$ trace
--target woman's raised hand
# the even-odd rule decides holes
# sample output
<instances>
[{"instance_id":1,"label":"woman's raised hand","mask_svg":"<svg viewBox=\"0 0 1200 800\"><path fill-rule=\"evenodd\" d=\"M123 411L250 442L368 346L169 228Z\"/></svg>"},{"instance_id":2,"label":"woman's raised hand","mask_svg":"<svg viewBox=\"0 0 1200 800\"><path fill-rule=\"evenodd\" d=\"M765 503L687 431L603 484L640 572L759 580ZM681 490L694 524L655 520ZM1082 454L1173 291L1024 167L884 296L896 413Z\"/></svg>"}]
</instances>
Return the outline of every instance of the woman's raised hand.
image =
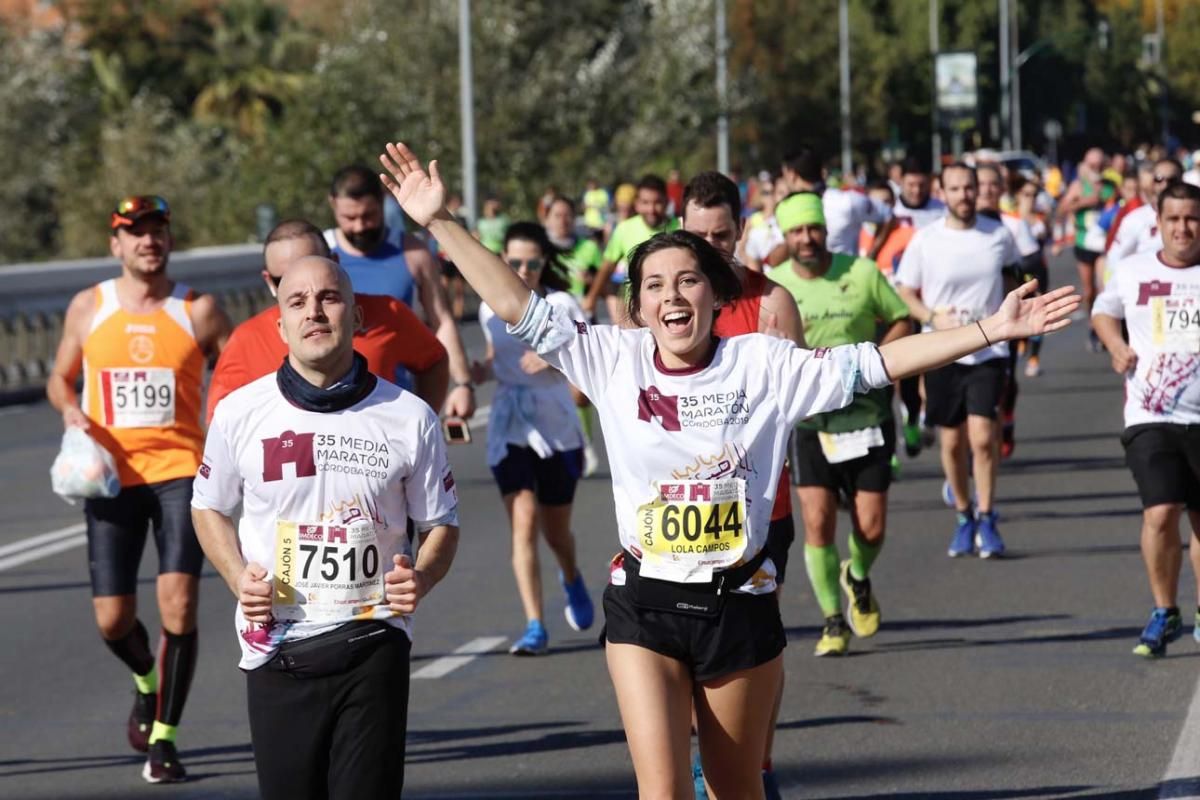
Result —
<instances>
[{"instance_id":1,"label":"woman's raised hand","mask_svg":"<svg viewBox=\"0 0 1200 800\"><path fill-rule=\"evenodd\" d=\"M1032 280L1008 293L1000 309L991 317L995 325L993 330L999 338L1009 340L1021 339L1060 330L1070 323L1069 317L1080 307L1081 296L1076 294L1073 286L1062 287L1042 295L1030 297L1037 289L1037 280Z\"/></svg>"},{"instance_id":2,"label":"woman's raised hand","mask_svg":"<svg viewBox=\"0 0 1200 800\"><path fill-rule=\"evenodd\" d=\"M445 188L440 176L437 160L430 161L427 173L416 154L403 143L387 143L379 159L385 170L380 176L382 183L392 194L408 217L425 228L443 208L445 199Z\"/></svg>"}]
</instances>

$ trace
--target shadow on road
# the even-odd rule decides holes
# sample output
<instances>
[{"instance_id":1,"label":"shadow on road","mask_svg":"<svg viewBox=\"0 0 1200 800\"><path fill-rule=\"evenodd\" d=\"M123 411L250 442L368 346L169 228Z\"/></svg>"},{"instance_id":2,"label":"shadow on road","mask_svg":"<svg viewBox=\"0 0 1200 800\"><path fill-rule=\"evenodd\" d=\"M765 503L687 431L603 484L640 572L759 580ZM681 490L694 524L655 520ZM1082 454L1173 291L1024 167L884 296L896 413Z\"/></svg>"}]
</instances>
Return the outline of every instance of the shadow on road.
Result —
<instances>
[{"instance_id":1,"label":"shadow on road","mask_svg":"<svg viewBox=\"0 0 1200 800\"><path fill-rule=\"evenodd\" d=\"M57 773L82 770L105 769L117 767L129 768L143 764L147 758L139 754L122 754L56 758L7 759L0 762L0 779L17 776L52 772ZM189 783L229 773L209 770L214 765L252 762L252 749L249 743L238 745L186 749L180 749L180 759L189 769Z\"/></svg>"},{"instance_id":2,"label":"shadow on road","mask_svg":"<svg viewBox=\"0 0 1200 800\"><path fill-rule=\"evenodd\" d=\"M624 733L621 729L599 730L561 730L567 728L579 728L592 723L585 721L558 721L518 725L437 730L409 730L406 764L438 763L463 759L502 757L579 749L626 742ZM474 744L453 744L459 740L498 739L502 741L487 741ZM514 734L533 734L532 739Z\"/></svg>"},{"instance_id":3,"label":"shadow on road","mask_svg":"<svg viewBox=\"0 0 1200 800\"><path fill-rule=\"evenodd\" d=\"M978 618L899 620L888 619L883 629L889 632L912 631L925 631L943 629L958 630L1034 622L1044 622L1071 619L1071 614L1029 614ZM823 629L819 626L798 626L785 629L789 639L817 635Z\"/></svg>"}]
</instances>

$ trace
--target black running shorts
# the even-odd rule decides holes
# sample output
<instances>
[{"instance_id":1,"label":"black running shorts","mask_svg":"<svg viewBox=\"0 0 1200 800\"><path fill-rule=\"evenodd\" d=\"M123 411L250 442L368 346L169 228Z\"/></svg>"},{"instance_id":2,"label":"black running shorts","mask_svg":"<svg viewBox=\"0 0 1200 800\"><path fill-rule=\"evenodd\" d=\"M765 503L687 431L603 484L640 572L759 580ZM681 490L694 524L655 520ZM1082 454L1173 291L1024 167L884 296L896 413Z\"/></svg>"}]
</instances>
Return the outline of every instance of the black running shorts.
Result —
<instances>
[{"instance_id":1,"label":"black running shorts","mask_svg":"<svg viewBox=\"0 0 1200 800\"><path fill-rule=\"evenodd\" d=\"M1093 267L1102 253L1090 250L1077 246L1074 249L1075 258L1077 262L1086 264Z\"/></svg>"},{"instance_id":2,"label":"black running shorts","mask_svg":"<svg viewBox=\"0 0 1200 800\"><path fill-rule=\"evenodd\" d=\"M1185 504L1189 510L1200 511L1200 425L1188 425L1160 423L1136 425L1126 429L1120 439L1125 450L1127 464L1136 482L1143 508L1167 504Z\"/></svg>"},{"instance_id":3,"label":"black running shorts","mask_svg":"<svg viewBox=\"0 0 1200 800\"><path fill-rule=\"evenodd\" d=\"M686 664L695 681L707 681L764 664L779 655L787 643L776 594L754 595L735 592L729 594L720 615L710 618L641 609L633 604L627 587L609 584L604 591L603 604L606 618L602 641L617 644L634 644Z\"/></svg>"},{"instance_id":4,"label":"black running shorts","mask_svg":"<svg viewBox=\"0 0 1200 800\"><path fill-rule=\"evenodd\" d=\"M968 415L996 419L1007 379L1009 358L992 359L975 365L966 365L955 363L925 373L926 405L926 420L928 424L946 427L958 427L964 423Z\"/></svg>"},{"instance_id":5,"label":"black running shorts","mask_svg":"<svg viewBox=\"0 0 1200 800\"><path fill-rule=\"evenodd\" d=\"M136 594L137 578L148 527L152 526L159 557L158 574L181 573L199 577L205 558L194 531L191 514L193 478L181 478L163 482L125 487L116 497L88 499L85 503L89 563L93 597L128 595Z\"/></svg>"},{"instance_id":6,"label":"black running shorts","mask_svg":"<svg viewBox=\"0 0 1200 800\"><path fill-rule=\"evenodd\" d=\"M583 468L583 450L579 448L573 450L553 453L549 458L540 458L532 448L508 444L506 457L491 469L502 496L525 490L534 491L538 502L543 505L566 505L573 502L575 490Z\"/></svg>"},{"instance_id":7,"label":"black running shorts","mask_svg":"<svg viewBox=\"0 0 1200 800\"><path fill-rule=\"evenodd\" d=\"M821 447L817 431L798 427L790 440L791 451L789 460L796 465L797 487L822 487L835 492L841 490L851 497L858 491L887 492L892 479L891 460L895 450L895 422L889 419L881 425L884 441L883 445L870 448L866 456L835 464L829 464Z\"/></svg>"}]
</instances>

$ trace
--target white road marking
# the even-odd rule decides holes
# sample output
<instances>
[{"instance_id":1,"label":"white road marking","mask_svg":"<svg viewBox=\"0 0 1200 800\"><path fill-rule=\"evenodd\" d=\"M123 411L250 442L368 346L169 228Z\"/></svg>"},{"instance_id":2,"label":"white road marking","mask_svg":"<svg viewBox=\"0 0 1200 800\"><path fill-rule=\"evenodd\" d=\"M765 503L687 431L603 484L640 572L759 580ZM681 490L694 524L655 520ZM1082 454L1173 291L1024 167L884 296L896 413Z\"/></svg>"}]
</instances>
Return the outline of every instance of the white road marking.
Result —
<instances>
[{"instance_id":1,"label":"white road marking","mask_svg":"<svg viewBox=\"0 0 1200 800\"><path fill-rule=\"evenodd\" d=\"M33 406L30 404L17 404L15 405L7 406L0 408L0 416L5 416L18 414L28 412Z\"/></svg>"},{"instance_id":2,"label":"white road marking","mask_svg":"<svg viewBox=\"0 0 1200 800\"><path fill-rule=\"evenodd\" d=\"M0 572L68 550L84 544L87 540L86 535L82 534L68 538L57 540L33 549L26 552L0 559Z\"/></svg>"},{"instance_id":3,"label":"white road marking","mask_svg":"<svg viewBox=\"0 0 1200 800\"><path fill-rule=\"evenodd\" d=\"M506 637L480 637L470 641L456 649L453 655L441 657L427 664L411 675L411 680L440 678L469 663L482 654L487 653L508 641Z\"/></svg>"},{"instance_id":4,"label":"white road marking","mask_svg":"<svg viewBox=\"0 0 1200 800\"><path fill-rule=\"evenodd\" d=\"M477 408L475 414L470 421L472 427L483 428L487 427L489 421L490 405L485 405Z\"/></svg>"},{"instance_id":5,"label":"white road marking","mask_svg":"<svg viewBox=\"0 0 1200 800\"><path fill-rule=\"evenodd\" d=\"M1181 732L1175 746L1171 759L1161 782L1158 797L1162 799L1181 800L1185 798L1200 798L1200 681L1198 681L1192 696Z\"/></svg>"},{"instance_id":6,"label":"white road marking","mask_svg":"<svg viewBox=\"0 0 1200 800\"><path fill-rule=\"evenodd\" d=\"M24 551L54 541L85 532L87 526L83 523L78 523L57 530L41 534L12 543L0 546L0 558Z\"/></svg>"}]
</instances>

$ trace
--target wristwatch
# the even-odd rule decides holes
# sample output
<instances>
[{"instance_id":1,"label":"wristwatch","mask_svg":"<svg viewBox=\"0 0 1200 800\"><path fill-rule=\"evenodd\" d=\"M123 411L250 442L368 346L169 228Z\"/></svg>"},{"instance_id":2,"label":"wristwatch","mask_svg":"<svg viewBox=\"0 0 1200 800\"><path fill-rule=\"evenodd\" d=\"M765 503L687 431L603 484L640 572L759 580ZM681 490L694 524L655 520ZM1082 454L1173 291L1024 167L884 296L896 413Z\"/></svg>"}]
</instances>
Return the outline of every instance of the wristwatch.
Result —
<instances>
[{"instance_id":1,"label":"wristwatch","mask_svg":"<svg viewBox=\"0 0 1200 800\"><path fill-rule=\"evenodd\" d=\"M450 389L452 391L459 388L465 387L473 393L475 390L475 386L472 382L469 381L465 382L454 382Z\"/></svg>"}]
</instances>

